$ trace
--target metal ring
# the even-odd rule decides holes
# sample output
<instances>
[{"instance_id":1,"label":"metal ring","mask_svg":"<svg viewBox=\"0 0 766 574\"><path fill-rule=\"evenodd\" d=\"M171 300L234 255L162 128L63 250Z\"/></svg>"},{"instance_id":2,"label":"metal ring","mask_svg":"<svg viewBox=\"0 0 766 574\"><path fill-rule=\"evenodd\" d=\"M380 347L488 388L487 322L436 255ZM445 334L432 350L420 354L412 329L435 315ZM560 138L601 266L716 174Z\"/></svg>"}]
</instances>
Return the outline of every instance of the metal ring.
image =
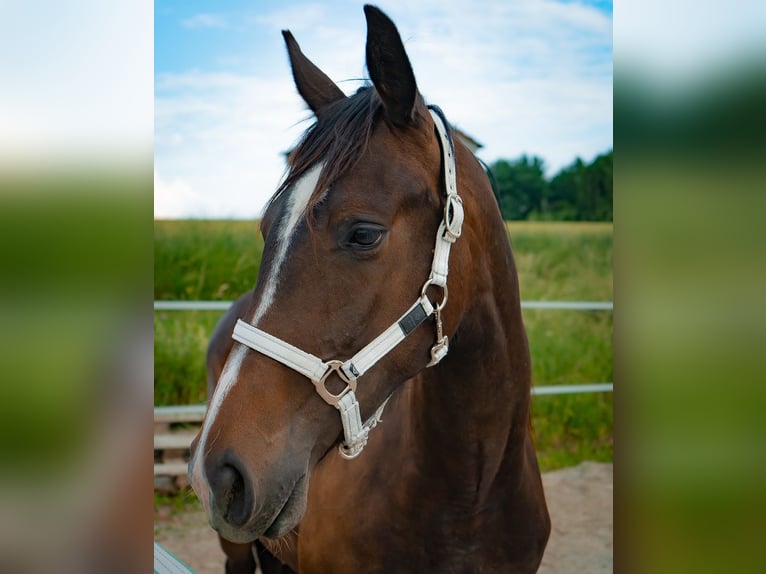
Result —
<instances>
[{"instance_id":1,"label":"metal ring","mask_svg":"<svg viewBox=\"0 0 766 574\"><path fill-rule=\"evenodd\" d=\"M430 277L429 280L424 284L421 292L421 296L427 297L427 291L430 286L441 288L443 291L443 297L440 303L436 305L431 305L440 312L445 306L448 298L448 290L447 285L442 285L435 283Z\"/></svg>"},{"instance_id":2,"label":"metal ring","mask_svg":"<svg viewBox=\"0 0 766 574\"><path fill-rule=\"evenodd\" d=\"M359 456L363 449L366 444L366 440L358 450L347 447L342 443L338 445L338 450L341 457L347 460L352 460Z\"/></svg>"}]
</instances>

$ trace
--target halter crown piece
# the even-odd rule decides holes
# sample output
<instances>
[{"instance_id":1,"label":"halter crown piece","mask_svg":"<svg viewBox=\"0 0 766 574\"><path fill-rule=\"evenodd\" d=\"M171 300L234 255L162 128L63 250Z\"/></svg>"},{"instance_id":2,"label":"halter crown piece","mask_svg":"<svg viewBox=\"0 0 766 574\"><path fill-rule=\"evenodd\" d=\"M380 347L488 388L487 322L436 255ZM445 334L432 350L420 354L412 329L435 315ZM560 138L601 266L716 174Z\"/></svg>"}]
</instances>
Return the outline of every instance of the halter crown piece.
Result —
<instances>
[{"instance_id":1,"label":"halter crown piece","mask_svg":"<svg viewBox=\"0 0 766 574\"><path fill-rule=\"evenodd\" d=\"M437 364L448 353L448 338L443 333L441 314L448 298L447 281L451 245L460 237L464 214L462 201L457 192L454 148L441 110L434 106L429 106L440 142L444 163L446 200L443 219L437 231L431 272L421 291L421 296L397 321L347 361L331 360L325 361L241 320L237 321L232 335L233 339L279 362L305 376L314 384L317 392L326 402L339 410L344 432L344 440L339 446L340 455L349 460L359 455L367 443L369 431L381 421L382 413L390 397L383 402L366 422L362 423L359 406L355 393L358 379L433 314L436 322L436 341L431 350L431 359L427 367ZM347 385L340 393L334 394L326 388L326 381L333 372ZM442 289L443 297L439 303L433 305L427 295L428 288L434 286Z\"/></svg>"}]
</instances>

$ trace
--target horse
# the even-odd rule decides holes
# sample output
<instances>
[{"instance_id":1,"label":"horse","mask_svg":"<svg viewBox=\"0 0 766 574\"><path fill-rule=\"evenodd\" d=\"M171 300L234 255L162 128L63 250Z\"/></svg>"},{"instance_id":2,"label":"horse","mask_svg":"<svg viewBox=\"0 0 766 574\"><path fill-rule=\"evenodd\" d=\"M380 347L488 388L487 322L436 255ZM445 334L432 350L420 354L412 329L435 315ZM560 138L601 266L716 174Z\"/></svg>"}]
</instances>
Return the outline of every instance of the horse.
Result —
<instances>
[{"instance_id":1,"label":"horse","mask_svg":"<svg viewBox=\"0 0 766 574\"><path fill-rule=\"evenodd\" d=\"M518 278L508 236L486 174L474 155L455 137L442 111L424 102L396 25L378 8L366 5L366 63L371 83L349 96L304 55L291 32L283 31L295 86L316 118L292 154L285 178L267 205L260 225L265 249L254 289L239 298L216 326L208 350L209 405L203 424L193 443L189 469L190 481L222 543L228 573L252 573L259 562L262 571L311 573L392 572L536 572L548 540L550 525L530 424L530 356L520 306Z\"/></svg>"}]
</instances>

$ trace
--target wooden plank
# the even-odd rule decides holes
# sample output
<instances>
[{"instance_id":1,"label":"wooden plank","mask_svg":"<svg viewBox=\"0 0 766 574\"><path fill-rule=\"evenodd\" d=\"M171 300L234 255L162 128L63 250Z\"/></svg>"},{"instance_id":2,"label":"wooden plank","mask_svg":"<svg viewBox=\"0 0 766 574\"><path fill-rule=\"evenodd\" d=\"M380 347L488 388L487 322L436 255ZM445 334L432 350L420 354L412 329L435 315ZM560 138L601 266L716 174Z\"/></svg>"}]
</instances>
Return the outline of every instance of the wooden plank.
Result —
<instances>
[{"instance_id":1,"label":"wooden plank","mask_svg":"<svg viewBox=\"0 0 766 574\"><path fill-rule=\"evenodd\" d=\"M154 419L155 423L162 422L201 422L204 418L206 409L206 405L202 404L200 405L188 405L166 406L154 407Z\"/></svg>"},{"instance_id":2,"label":"wooden plank","mask_svg":"<svg viewBox=\"0 0 766 574\"><path fill-rule=\"evenodd\" d=\"M188 470L188 463L179 461L178 462L160 463L154 463L154 476L182 476L187 474Z\"/></svg>"},{"instance_id":3,"label":"wooden plank","mask_svg":"<svg viewBox=\"0 0 766 574\"><path fill-rule=\"evenodd\" d=\"M188 449L197 433L198 432L193 430L191 431L183 431L158 434L154 434L154 449Z\"/></svg>"}]
</instances>

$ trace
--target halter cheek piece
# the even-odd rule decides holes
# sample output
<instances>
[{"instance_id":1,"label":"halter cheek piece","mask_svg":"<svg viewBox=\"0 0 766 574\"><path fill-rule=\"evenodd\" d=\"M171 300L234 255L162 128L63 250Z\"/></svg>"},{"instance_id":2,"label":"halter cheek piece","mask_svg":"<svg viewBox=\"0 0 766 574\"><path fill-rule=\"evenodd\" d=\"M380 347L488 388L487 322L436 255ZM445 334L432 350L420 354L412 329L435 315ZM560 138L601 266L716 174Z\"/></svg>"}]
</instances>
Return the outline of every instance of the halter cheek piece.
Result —
<instances>
[{"instance_id":1,"label":"halter cheek piece","mask_svg":"<svg viewBox=\"0 0 766 574\"><path fill-rule=\"evenodd\" d=\"M367 442L369 431L379 423L390 395L364 424L361 420L359 405L355 395L358 379L433 314L436 322L436 343L432 346L429 367L438 363L448 353L448 338L443 333L441 314L448 297L447 282L450 248L460 235L464 216L462 201L457 192L454 147L441 111L431 105L430 110L438 133L443 156L446 198L443 218L437 231L432 266L429 278L423 285L420 298L392 325L348 360L344 362L336 360L325 361L239 319L233 331L233 339L279 362L303 375L312 381L318 393L326 402L339 410L344 432L344 440L339 446L340 455L351 460L360 454ZM334 394L326 388L326 381L333 372L347 385L340 393ZM439 303L433 305L426 293L433 286L441 289L443 297Z\"/></svg>"}]
</instances>

